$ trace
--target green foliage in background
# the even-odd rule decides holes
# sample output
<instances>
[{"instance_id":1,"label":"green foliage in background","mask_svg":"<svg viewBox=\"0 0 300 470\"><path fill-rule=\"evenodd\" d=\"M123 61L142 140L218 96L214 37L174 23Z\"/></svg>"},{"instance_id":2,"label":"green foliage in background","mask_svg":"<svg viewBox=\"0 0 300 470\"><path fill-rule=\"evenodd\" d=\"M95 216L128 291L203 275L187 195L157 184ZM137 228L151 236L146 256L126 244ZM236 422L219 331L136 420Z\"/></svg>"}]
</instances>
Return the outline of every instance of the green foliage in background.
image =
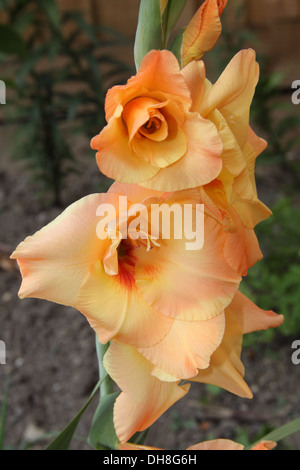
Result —
<instances>
[{"instance_id":1,"label":"green foliage in background","mask_svg":"<svg viewBox=\"0 0 300 470\"><path fill-rule=\"evenodd\" d=\"M60 13L55 0L1 0L0 5L6 12L8 20L6 25L0 26L0 59L6 70L11 70L11 76L5 77L5 82L10 88L9 106L5 107L6 114L5 118L8 123L17 123L13 144L15 157L26 161L34 178L42 189L50 189L54 205L61 205L62 191L66 176L76 170L73 136L83 135L90 139L100 132L105 123L104 103L107 85L118 83L128 78L132 71L129 66L113 57L111 48L118 45L131 44L129 40L118 33L108 29L90 25L79 12Z\"/></svg>"}]
</instances>

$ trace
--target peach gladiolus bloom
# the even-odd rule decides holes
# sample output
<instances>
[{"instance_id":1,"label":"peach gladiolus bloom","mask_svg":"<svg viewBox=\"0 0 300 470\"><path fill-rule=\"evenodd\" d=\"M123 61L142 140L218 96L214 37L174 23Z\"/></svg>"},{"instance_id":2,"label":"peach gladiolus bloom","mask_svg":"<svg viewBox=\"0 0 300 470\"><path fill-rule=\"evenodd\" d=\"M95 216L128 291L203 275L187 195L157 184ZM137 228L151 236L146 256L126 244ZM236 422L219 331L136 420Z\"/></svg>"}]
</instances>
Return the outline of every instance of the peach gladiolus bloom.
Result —
<instances>
[{"instance_id":1,"label":"peach gladiolus bloom","mask_svg":"<svg viewBox=\"0 0 300 470\"><path fill-rule=\"evenodd\" d=\"M231 440L225 439L215 439L217 440L206 441L192 446L187 448L186 450L201 450L231 450L229 451L238 450L244 450L244 446ZM156 447L145 446L128 443L123 444L119 444L118 449L119 450L164 450ZM277 445L277 443L273 441L262 441L249 450L273 450Z\"/></svg>"},{"instance_id":2,"label":"peach gladiolus bloom","mask_svg":"<svg viewBox=\"0 0 300 470\"><path fill-rule=\"evenodd\" d=\"M223 249L227 235L218 220L208 214L204 214L204 247L196 251L187 251L185 233L181 239L173 238L171 230L170 239L154 239L146 233L144 239L134 240L126 236L129 217L118 223L119 234L117 238L108 238L105 231L103 239L99 239L99 208L108 203L113 205L117 219L122 219L119 209L119 195L127 195L128 209L137 203L146 203L152 212L151 200L160 204L172 204L199 203L187 194L163 194L132 185L122 185L114 183L107 194L95 194L88 196L73 204L52 222L19 245L11 257L18 262L23 277L19 296L44 299L73 307L84 314L96 332L101 344L113 339L137 348L150 348L165 339L163 350L168 352L162 364L167 361L167 372L180 377L196 376L199 368L208 366L210 357L222 339L224 328L224 308L230 303L240 284L241 276L224 260ZM180 341L183 348L179 360L174 352Z\"/></svg>"},{"instance_id":3,"label":"peach gladiolus bloom","mask_svg":"<svg viewBox=\"0 0 300 470\"><path fill-rule=\"evenodd\" d=\"M241 280L241 271L251 263L247 256L241 266L234 261L254 241L246 236L238 251L234 233L241 229L226 220L233 217L223 199L220 183L209 193L209 188L163 194L133 185L113 184L107 194L95 194L84 198L71 206L52 222L19 245L11 257L18 261L23 278L19 297L36 297L71 306L83 313L96 332L101 343L112 341L104 360L106 370L122 391L115 404L114 421L117 434L121 442L127 442L135 432L146 429L171 406L188 392L189 384L181 385L182 380L214 384L240 396L251 398L251 391L243 379L244 368L240 360L243 333L278 326L282 321L282 316L261 310L238 291ZM125 237L128 221L119 210L118 202L121 195L127 195L129 210L135 203L144 203L148 211L153 210L151 202L162 204L192 204L204 202L204 247L196 251L186 251L185 239L153 239L149 236L138 240ZM119 234L117 238L99 238L99 208L108 203L115 206Z\"/></svg>"},{"instance_id":4,"label":"peach gladiolus bloom","mask_svg":"<svg viewBox=\"0 0 300 470\"><path fill-rule=\"evenodd\" d=\"M136 76L129 80L127 85L114 87L108 92L106 100L106 116L109 124L92 141L92 146L97 151L97 160L100 170L108 176L122 182L137 183L147 188L162 191L176 191L206 185L216 179L220 180L225 188L228 200L234 200L241 208L241 216L246 225L252 224L252 228L261 221L269 217L270 211L258 198L255 184L254 167L256 158L266 147L266 142L255 134L249 125L250 108L259 76L259 69L254 50L241 50L231 61L214 85L207 80L203 61L195 61L188 64L184 69L180 70L173 54L168 51L151 51L145 58L142 67ZM179 143L180 135L187 145L187 151L183 153ZM172 137L172 121L177 120L176 139ZM148 100L148 96L155 97L158 107L154 109ZM185 108L185 112L181 113L178 98ZM172 106L172 110L164 105L165 101ZM165 160L162 167L157 160ZM176 117L182 116L181 125ZM210 123L212 127L203 130Z\"/></svg>"},{"instance_id":5,"label":"peach gladiolus bloom","mask_svg":"<svg viewBox=\"0 0 300 470\"><path fill-rule=\"evenodd\" d=\"M192 103L190 90L186 82L175 57L169 50L150 51L144 58L137 74L129 80L126 85L112 87L107 93L105 107L107 126L91 142L92 149L97 150L96 159L101 172L118 182L139 184L160 191L175 191L207 184L218 176L222 168L221 154L223 146L215 125L196 112L191 112Z\"/></svg>"},{"instance_id":6,"label":"peach gladiolus bloom","mask_svg":"<svg viewBox=\"0 0 300 470\"><path fill-rule=\"evenodd\" d=\"M218 40L222 30L220 18L226 6L228 0L206 0L201 6L185 29L183 36L181 55L182 59L182 65L185 66L190 62L194 60L200 60L204 54L212 48Z\"/></svg>"},{"instance_id":7,"label":"peach gladiolus bloom","mask_svg":"<svg viewBox=\"0 0 300 470\"><path fill-rule=\"evenodd\" d=\"M204 383L216 385L232 393L245 398L252 398L252 392L244 380L244 367L240 359L243 335L255 331L279 326L283 320L283 316L270 311L265 311L259 308L244 295L238 291L230 305L225 310L225 328L222 340L219 346L211 356L209 364L205 367L198 370L197 376L191 377L178 373L184 370L182 354L188 348L190 360L196 360L196 350L201 342L206 341L205 337L207 333L203 328L203 335L195 331L196 322L179 322L174 329L160 343L148 348L136 348L113 341L104 357L104 364L107 371L122 391L116 400L114 407L114 424L117 435L121 443L126 443L135 432L142 431L148 427L174 403L188 392L190 384L180 385L182 379L192 382ZM190 329L185 343L183 338L187 332L186 328ZM201 327L205 327L204 321ZM172 343L172 349L168 348Z\"/></svg>"},{"instance_id":8,"label":"peach gladiolus bloom","mask_svg":"<svg viewBox=\"0 0 300 470\"><path fill-rule=\"evenodd\" d=\"M216 181L207 187L173 193L156 192L134 185L114 183L107 194L92 194L73 204L52 222L19 245L11 257L17 260L23 277L19 297L35 297L74 307L85 315L101 343L112 341L104 360L105 367L122 391L116 402L114 416L116 431L120 440L125 443L136 432L147 428L167 409L188 392L189 384L181 385L182 380L215 384L243 397L252 397L251 391L243 379L244 369L240 359L242 336L247 332L279 325L283 317L259 309L241 294L238 290L244 270L254 263L260 252L253 234L243 231L233 210L226 202L221 182ZM179 239L172 236L164 239L162 231L154 239L148 224L141 238L133 239L130 230L132 218L130 209L142 202L146 212L141 215L151 214L155 207L190 204L194 211L197 204L204 203L204 245L200 250L186 250L186 233ZM113 216L109 215L108 222L116 225L118 234L107 237L106 226L99 227L100 211L107 203L116 209ZM120 196L126 196L128 201L124 218L124 209L119 206ZM251 258L248 254L254 245L257 252ZM241 255L243 262L236 262Z\"/></svg>"}]
</instances>

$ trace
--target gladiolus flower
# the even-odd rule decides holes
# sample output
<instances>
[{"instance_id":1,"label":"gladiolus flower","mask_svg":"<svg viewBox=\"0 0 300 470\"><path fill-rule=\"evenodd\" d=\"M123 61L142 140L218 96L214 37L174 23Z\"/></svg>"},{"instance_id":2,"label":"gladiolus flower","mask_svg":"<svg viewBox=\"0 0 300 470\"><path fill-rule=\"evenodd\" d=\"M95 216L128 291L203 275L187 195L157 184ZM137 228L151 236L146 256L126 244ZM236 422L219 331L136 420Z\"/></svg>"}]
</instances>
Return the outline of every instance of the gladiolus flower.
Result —
<instances>
[{"instance_id":1,"label":"gladiolus flower","mask_svg":"<svg viewBox=\"0 0 300 470\"><path fill-rule=\"evenodd\" d=\"M169 354L163 359L169 362L169 374L184 376L196 375L198 368L207 367L211 355L221 341L224 328L224 308L230 303L240 284L241 276L224 259L223 248L227 235L219 221L204 213L204 246L199 250L186 250L186 244L191 242L188 232L176 239L171 226L169 238L163 236L163 228L156 238L151 235L151 215L165 204L168 209L176 203L180 209L188 202L195 212L197 202L187 194L163 194L132 185L122 185L115 183L107 194L95 194L84 198L72 205L51 223L20 244L12 256L19 264L23 279L19 294L21 298L34 297L48 300L73 307L83 313L97 333L100 342L105 343L112 339L131 345L136 348L148 348L165 339L164 348ZM149 214L149 233L147 224L141 236L135 240L129 235L132 222L130 212L136 203L145 203L145 216ZM116 234L108 237L100 212L108 204L116 210L108 221L108 225L115 221ZM126 195L128 203L128 212L125 217L119 206L119 197ZM188 345L178 359L174 352L179 341Z\"/></svg>"},{"instance_id":2,"label":"gladiolus flower","mask_svg":"<svg viewBox=\"0 0 300 470\"><path fill-rule=\"evenodd\" d=\"M152 189L166 191L176 191L206 184L216 178L222 169L222 143L214 124L197 113L189 111L192 104L190 91L175 57L170 51L150 51L144 58L137 74L128 81L126 85L113 87L108 91L105 103L107 126L91 142L92 149L97 150L97 163L101 172L117 181L125 183L136 183Z\"/></svg>"},{"instance_id":3,"label":"gladiolus flower","mask_svg":"<svg viewBox=\"0 0 300 470\"><path fill-rule=\"evenodd\" d=\"M256 245L250 235L245 235L237 251L236 238L244 236L232 209L226 205L220 181L206 187L174 193L157 192L134 185L113 184L107 194L95 194L84 198L72 205L52 222L19 245L11 257L18 262L23 278L19 296L41 298L73 307L83 313L96 332L100 343L112 342L104 359L105 368L123 391L115 403L115 427L121 441L126 442L132 434L148 427L168 408L187 393L189 385L181 385L182 380L214 384L243 397L252 397L251 391L243 379L244 369L239 358L244 332L280 325L282 317L259 309L238 292L242 271L255 261L247 255L247 246ZM197 216L197 209L203 202L204 243L201 249L186 250L192 232L198 233L196 217L188 231L175 238L173 230L183 223L182 216L187 205ZM183 209L178 220L175 215L168 235L161 225L153 237L153 217L163 206L170 210L175 206ZM133 236L132 228L138 222L138 236ZM126 207L120 206L120 197L126 196ZM115 210L108 212L103 223L103 214L109 207ZM141 214L137 220L134 216L136 206ZM245 260L240 264L235 260L241 256Z\"/></svg>"},{"instance_id":4,"label":"gladiolus flower","mask_svg":"<svg viewBox=\"0 0 300 470\"><path fill-rule=\"evenodd\" d=\"M192 451L212 450L231 450L229 451L238 450L244 450L244 446L231 440L225 439L217 439L200 443L187 448L186 450ZM145 446L129 443L119 444L118 449L119 450L164 450L156 447ZM273 450L277 445L277 443L273 441L262 441L249 450Z\"/></svg>"},{"instance_id":5,"label":"gladiolus flower","mask_svg":"<svg viewBox=\"0 0 300 470\"><path fill-rule=\"evenodd\" d=\"M218 40L222 30L220 18L226 6L228 0L206 0L201 6L185 29L183 36L181 55L182 59L182 65L185 66L190 62L196 60L200 60L204 54L212 48Z\"/></svg>"},{"instance_id":6,"label":"gladiolus flower","mask_svg":"<svg viewBox=\"0 0 300 470\"><path fill-rule=\"evenodd\" d=\"M108 176L122 182L137 183L145 187L161 191L176 191L205 185L216 179L220 180L225 188L228 200L234 199L241 209L238 213L247 227L252 228L261 221L269 217L271 212L258 198L254 175L255 159L266 147L266 142L255 134L249 125L250 108L259 74L259 67L253 50L242 50L235 56L213 86L206 78L205 67L203 61L194 61L180 71L175 58L169 51L151 51L145 58L138 74L129 80L127 85L114 87L108 92L106 100L106 114L108 125L92 141L92 146L97 151L97 160L100 170ZM209 122L212 126L205 129ZM172 129L176 131L172 138Z\"/></svg>"}]
</instances>

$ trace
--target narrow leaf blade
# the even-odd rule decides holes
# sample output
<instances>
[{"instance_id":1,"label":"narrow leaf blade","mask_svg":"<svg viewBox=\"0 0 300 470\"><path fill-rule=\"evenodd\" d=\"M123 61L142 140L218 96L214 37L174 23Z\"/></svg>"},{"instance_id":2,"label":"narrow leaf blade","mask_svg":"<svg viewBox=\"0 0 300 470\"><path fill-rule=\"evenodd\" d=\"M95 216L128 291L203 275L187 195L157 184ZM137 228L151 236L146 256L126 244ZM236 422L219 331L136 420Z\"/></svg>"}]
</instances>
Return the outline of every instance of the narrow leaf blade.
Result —
<instances>
[{"instance_id":1,"label":"narrow leaf blade","mask_svg":"<svg viewBox=\"0 0 300 470\"><path fill-rule=\"evenodd\" d=\"M160 0L141 0L140 5L137 29L136 34L134 48L134 58L137 71L138 70L142 60L149 51L153 49L162 49L162 31L160 3Z\"/></svg>"}]
</instances>

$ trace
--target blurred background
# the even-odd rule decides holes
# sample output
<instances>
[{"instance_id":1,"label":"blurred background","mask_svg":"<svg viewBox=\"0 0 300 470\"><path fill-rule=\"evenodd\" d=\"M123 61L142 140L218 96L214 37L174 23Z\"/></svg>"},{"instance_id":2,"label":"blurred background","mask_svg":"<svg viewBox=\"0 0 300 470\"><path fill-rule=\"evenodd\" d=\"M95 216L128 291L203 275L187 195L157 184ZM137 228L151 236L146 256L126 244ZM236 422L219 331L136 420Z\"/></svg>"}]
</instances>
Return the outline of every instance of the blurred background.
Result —
<instances>
[{"instance_id":1,"label":"blurred background","mask_svg":"<svg viewBox=\"0 0 300 470\"><path fill-rule=\"evenodd\" d=\"M77 413L98 380L93 333L82 315L68 308L33 299L19 300L17 294L20 283L19 272L8 257L18 243L57 216L66 206L89 193L106 191L112 182L98 172L95 162L95 152L90 149L90 140L105 126L104 103L106 91L111 85L124 83L134 73L133 47L139 6L139 0L0 0L0 79L6 84L6 100L1 99L0 110L0 339L6 344L6 364L0 364L0 448L40 448ZM291 363L292 342L300 338L300 106L292 103L292 83L300 78L300 0L229 0L222 18L223 33L216 46L204 57L208 78L214 82L234 55L242 48L250 47L256 50L261 73L251 112L251 126L269 142L269 147L257 160L256 175L260 199L273 210L273 216L256 230L265 258L251 269L241 289L262 308L285 314L285 322L278 330L252 334L245 338L243 356L246 369L246 380L255 395L252 401L246 401L214 387L197 385L184 400L174 406L151 429L147 444L173 449L182 448L210 438L229 438L247 444L279 425L300 416L300 367ZM85 443L93 412L92 405L80 423L73 448L89 448ZM186 25L203 1L189 0L176 30ZM300 448L300 435L295 435L292 439L280 444L282 448Z\"/></svg>"}]
</instances>

